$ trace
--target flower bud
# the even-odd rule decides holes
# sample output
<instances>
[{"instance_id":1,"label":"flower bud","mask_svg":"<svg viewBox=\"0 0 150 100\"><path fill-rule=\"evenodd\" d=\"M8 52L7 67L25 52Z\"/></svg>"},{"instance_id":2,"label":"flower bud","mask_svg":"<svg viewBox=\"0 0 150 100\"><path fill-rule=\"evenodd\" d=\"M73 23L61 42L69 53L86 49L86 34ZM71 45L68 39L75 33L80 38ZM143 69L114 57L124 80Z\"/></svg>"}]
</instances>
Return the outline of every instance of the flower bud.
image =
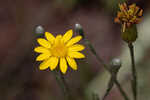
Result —
<instances>
[{"instance_id":1,"label":"flower bud","mask_svg":"<svg viewBox=\"0 0 150 100\"><path fill-rule=\"evenodd\" d=\"M75 32L82 36L83 40L85 38L83 29L81 25L77 23L76 25L75 23Z\"/></svg>"},{"instance_id":2,"label":"flower bud","mask_svg":"<svg viewBox=\"0 0 150 100\"><path fill-rule=\"evenodd\" d=\"M121 60L119 58L115 58L111 61L110 66L110 68L111 72L116 73L118 72L120 68L122 63L121 64Z\"/></svg>"},{"instance_id":3,"label":"flower bud","mask_svg":"<svg viewBox=\"0 0 150 100\"><path fill-rule=\"evenodd\" d=\"M35 27L35 33L38 34L44 34L44 28L40 25L39 25Z\"/></svg>"}]
</instances>

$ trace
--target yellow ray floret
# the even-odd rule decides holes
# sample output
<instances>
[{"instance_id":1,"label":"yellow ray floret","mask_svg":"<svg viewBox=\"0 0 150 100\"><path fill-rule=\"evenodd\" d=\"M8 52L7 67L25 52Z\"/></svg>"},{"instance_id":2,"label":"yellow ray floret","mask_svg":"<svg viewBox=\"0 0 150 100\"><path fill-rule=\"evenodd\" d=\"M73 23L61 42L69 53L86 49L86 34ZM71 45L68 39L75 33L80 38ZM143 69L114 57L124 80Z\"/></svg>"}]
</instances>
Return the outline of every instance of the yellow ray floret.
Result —
<instances>
[{"instance_id":1,"label":"yellow ray floret","mask_svg":"<svg viewBox=\"0 0 150 100\"><path fill-rule=\"evenodd\" d=\"M72 39L73 32L72 30L68 30L62 37L62 35L58 35L55 37L50 33L49 32L45 32L45 38L47 39L42 38L38 38L37 41L38 42L40 46L36 47L34 50L35 52L40 53L41 53L36 59L36 61L44 61L40 64L39 68L40 70L44 70L48 68L50 68L50 70L52 70L56 69L57 66L59 66L60 70L63 74L65 74L68 68L68 64L73 70L77 70L77 64L75 60L76 59L78 59L85 58L84 54L83 54L79 52L83 50L86 48L82 45L81 44L77 44L82 38L81 36L77 36L73 38Z\"/></svg>"}]
</instances>

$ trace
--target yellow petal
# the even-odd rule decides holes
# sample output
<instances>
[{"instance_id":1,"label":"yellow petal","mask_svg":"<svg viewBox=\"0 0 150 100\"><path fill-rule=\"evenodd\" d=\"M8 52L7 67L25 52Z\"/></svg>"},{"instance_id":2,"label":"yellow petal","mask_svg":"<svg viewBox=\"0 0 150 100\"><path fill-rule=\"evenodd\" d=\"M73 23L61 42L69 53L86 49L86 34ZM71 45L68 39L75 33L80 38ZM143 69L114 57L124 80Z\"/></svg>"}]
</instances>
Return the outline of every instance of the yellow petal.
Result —
<instances>
[{"instance_id":1,"label":"yellow petal","mask_svg":"<svg viewBox=\"0 0 150 100\"><path fill-rule=\"evenodd\" d=\"M49 42L46 40L42 38L38 38L37 40L40 45L46 48L50 48L51 46L50 42Z\"/></svg>"},{"instance_id":2,"label":"yellow petal","mask_svg":"<svg viewBox=\"0 0 150 100\"><path fill-rule=\"evenodd\" d=\"M41 61L47 59L51 56L50 52L44 52L44 53L39 55L36 59L36 61Z\"/></svg>"},{"instance_id":3,"label":"yellow petal","mask_svg":"<svg viewBox=\"0 0 150 100\"><path fill-rule=\"evenodd\" d=\"M63 57L61 58L60 59L60 69L63 74L65 74L67 70L67 63L65 58Z\"/></svg>"},{"instance_id":4,"label":"yellow petal","mask_svg":"<svg viewBox=\"0 0 150 100\"><path fill-rule=\"evenodd\" d=\"M52 57L48 60L51 60L49 62L50 66L50 70L54 70L57 66L58 64L59 58L55 57Z\"/></svg>"},{"instance_id":5,"label":"yellow petal","mask_svg":"<svg viewBox=\"0 0 150 100\"><path fill-rule=\"evenodd\" d=\"M73 58L67 57L66 58L67 60L69 65L72 69L77 70L77 66L76 62Z\"/></svg>"},{"instance_id":6,"label":"yellow petal","mask_svg":"<svg viewBox=\"0 0 150 100\"><path fill-rule=\"evenodd\" d=\"M38 53L43 53L46 52L44 53L49 52L49 50L41 46L39 46L35 48L34 51Z\"/></svg>"},{"instance_id":7,"label":"yellow petal","mask_svg":"<svg viewBox=\"0 0 150 100\"><path fill-rule=\"evenodd\" d=\"M58 58L54 57L50 57L50 58L46 60L41 63L39 68L41 69L39 70L43 70L49 67L50 67L51 70L53 70L57 67L58 63Z\"/></svg>"},{"instance_id":8,"label":"yellow petal","mask_svg":"<svg viewBox=\"0 0 150 100\"><path fill-rule=\"evenodd\" d=\"M62 39L64 42L65 43L70 40L73 34L73 32L74 31L71 30L67 31L64 35Z\"/></svg>"},{"instance_id":9,"label":"yellow petal","mask_svg":"<svg viewBox=\"0 0 150 100\"><path fill-rule=\"evenodd\" d=\"M47 32L45 32L45 36L48 41L52 44L54 43L55 38L51 33Z\"/></svg>"},{"instance_id":10,"label":"yellow petal","mask_svg":"<svg viewBox=\"0 0 150 100\"><path fill-rule=\"evenodd\" d=\"M81 58L85 58L85 57L82 53L78 52L68 52L68 56L72 58L76 58L80 59Z\"/></svg>"},{"instance_id":11,"label":"yellow petal","mask_svg":"<svg viewBox=\"0 0 150 100\"><path fill-rule=\"evenodd\" d=\"M70 51L81 51L86 48L84 46L79 44L74 44L76 45L73 45L70 47L69 48Z\"/></svg>"},{"instance_id":12,"label":"yellow petal","mask_svg":"<svg viewBox=\"0 0 150 100\"><path fill-rule=\"evenodd\" d=\"M55 43L56 45L61 43L62 39L62 35L57 35L55 41Z\"/></svg>"},{"instance_id":13,"label":"yellow petal","mask_svg":"<svg viewBox=\"0 0 150 100\"><path fill-rule=\"evenodd\" d=\"M82 39L82 36L77 36L68 41L68 44L67 42L66 46L70 46L78 42Z\"/></svg>"},{"instance_id":14,"label":"yellow petal","mask_svg":"<svg viewBox=\"0 0 150 100\"><path fill-rule=\"evenodd\" d=\"M46 60L42 62L39 67L40 70L44 70L48 68L49 64L49 60Z\"/></svg>"}]
</instances>

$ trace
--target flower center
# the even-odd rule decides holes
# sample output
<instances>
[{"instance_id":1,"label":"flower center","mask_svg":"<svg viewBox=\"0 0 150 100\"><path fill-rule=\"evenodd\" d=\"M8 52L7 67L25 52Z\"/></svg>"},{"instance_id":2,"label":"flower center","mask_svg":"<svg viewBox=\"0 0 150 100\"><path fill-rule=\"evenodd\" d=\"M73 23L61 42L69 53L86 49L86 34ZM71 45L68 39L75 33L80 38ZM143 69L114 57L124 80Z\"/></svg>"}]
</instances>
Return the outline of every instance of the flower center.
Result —
<instances>
[{"instance_id":1,"label":"flower center","mask_svg":"<svg viewBox=\"0 0 150 100\"><path fill-rule=\"evenodd\" d=\"M65 57L67 54L68 49L67 48L65 45L66 44L60 43L62 44L53 45L51 49L50 50L53 56L58 57Z\"/></svg>"}]
</instances>

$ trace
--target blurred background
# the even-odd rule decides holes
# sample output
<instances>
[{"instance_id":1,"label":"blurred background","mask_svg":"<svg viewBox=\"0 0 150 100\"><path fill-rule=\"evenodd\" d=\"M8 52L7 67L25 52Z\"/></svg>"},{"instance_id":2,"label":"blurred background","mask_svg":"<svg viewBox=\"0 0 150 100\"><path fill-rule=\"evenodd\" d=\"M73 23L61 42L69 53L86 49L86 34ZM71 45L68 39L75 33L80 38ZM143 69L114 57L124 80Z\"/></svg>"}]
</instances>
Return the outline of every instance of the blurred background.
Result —
<instances>
[{"instance_id":1,"label":"blurred background","mask_svg":"<svg viewBox=\"0 0 150 100\"><path fill-rule=\"evenodd\" d=\"M64 97L59 86L58 85L54 76L49 70L43 71L39 71L38 67L39 63L34 61L37 54L33 52L33 49L36 45L36 39L38 36L35 32L36 26L41 25L44 27L45 31L51 32L55 35L59 34L63 34L69 29L74 29L74 25L77 23L81 24L84 30L86 36L92 43L98 53L107 64L114 58L120 58L122 61L122 67L119 72L118 78L120 83L131 98L132 98L131 85L130 87L131 74L130 69L131 65L129 53L127 46L121 39L120 34L120 25L114 23L114 19L116 16L118 2L122 2L126 0L0 0L0 68L0 100L63 100ZM91 53L87 47L84 53L87 59L78 60L78 71L73 71L69 69L65 77L71 92L75 100L92 100L93 93L96 93L101 100L107 88L107 84L110 77L103 67L95 58ZM144 15L140 24L138 24L138 40L134 43L135 47L136 65L138 72L138 96L139 100L150 100L150 66L150 52L150 27L150 0L129 0L128 3L135 3L143 9L144 9ZM115 85L106 99L107 100L123 100L123 99Z\"/></svg>"}]
</instances>

